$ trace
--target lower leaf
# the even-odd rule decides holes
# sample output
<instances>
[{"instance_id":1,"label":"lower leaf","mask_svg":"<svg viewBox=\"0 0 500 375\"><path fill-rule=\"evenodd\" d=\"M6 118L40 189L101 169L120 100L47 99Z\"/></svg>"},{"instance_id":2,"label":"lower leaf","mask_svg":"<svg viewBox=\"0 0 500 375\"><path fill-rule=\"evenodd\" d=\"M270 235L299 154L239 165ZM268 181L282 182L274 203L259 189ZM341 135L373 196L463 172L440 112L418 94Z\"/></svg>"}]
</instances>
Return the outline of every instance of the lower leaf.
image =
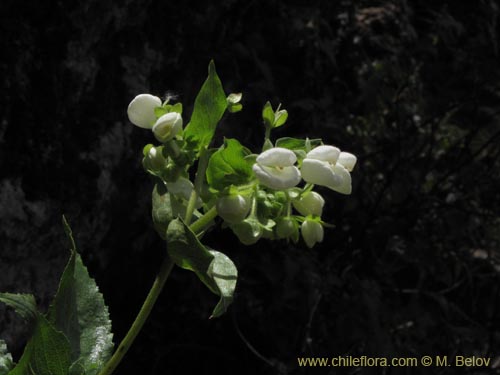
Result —
<instances>
[{"instance_id":1,"label":"lower leaf","mask_svg":"<svg viewBox=\"0 0 500 375\"><path fill-rule=\"evenodd\" d=\"M38 313L33 335L26 346L23 354L18 364L8 375L68 375L68 370L71 363L70 357L71 351L69 342L65 335L55 329L53 325L42 315Z\"/></svg>"}]
</instances>

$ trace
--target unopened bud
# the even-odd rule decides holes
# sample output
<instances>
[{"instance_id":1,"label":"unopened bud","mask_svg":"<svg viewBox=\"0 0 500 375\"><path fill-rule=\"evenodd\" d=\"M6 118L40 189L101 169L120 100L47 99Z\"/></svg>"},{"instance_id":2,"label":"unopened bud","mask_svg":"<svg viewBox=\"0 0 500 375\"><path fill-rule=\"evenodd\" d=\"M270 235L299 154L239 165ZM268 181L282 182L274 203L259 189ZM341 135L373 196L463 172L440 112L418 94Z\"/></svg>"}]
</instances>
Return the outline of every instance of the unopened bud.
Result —
<instances>
[{"instance_id":1,"label":"unopened bud","mask_svg":"<svg viewBox=\"0 0 500 375\"><path fill-rule=\"evenodd\" d=\"M251 205L250 199L239 194L237 195L230 195L221 197L217 199L216 204L217 213L222 219L228 223L233 224L239 223L245 219L249 212Z\"/></svg>"},{"instance_id":2,"label":"unopened bud","mask_svg":"<svg viewBox=\"0 0 500 375\"><path fill-rule=\"evenodd\" d=\"M324 233L323 226L319 222L312 220L305 220L302 224L301 229L301 233L304 240L307 246L311 248L317 243L323 241Z\"/></svg>"}]
</instances>

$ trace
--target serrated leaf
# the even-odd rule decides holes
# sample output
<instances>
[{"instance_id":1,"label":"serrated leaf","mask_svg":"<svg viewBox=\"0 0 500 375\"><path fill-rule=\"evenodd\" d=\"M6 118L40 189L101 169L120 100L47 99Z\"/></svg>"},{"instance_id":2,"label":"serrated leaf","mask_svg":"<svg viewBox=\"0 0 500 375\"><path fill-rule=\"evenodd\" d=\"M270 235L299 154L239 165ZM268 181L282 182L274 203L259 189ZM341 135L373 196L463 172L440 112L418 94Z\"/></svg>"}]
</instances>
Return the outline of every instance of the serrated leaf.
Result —
<instances>
[{"instance_id":1,"label":"serrated leaf","mask_svg":"<svg viewBox=\"0 0 500 375\"><path fill-rule=\"evenodd\" d=\"M69 342L65 335L57 330L43 315L37 314L35 327L33 335L26 346L23 354L19 362L9 375L68 375L68 370L71 363L71 351Z\"/></svg>"},{"instance_id":2,"label":"serrated leaf","mask_svg":"<svg viewBox=\"0 0 500 375\"><path fill-rule=\"evenodd\" d=\"M27 321L34 321L38 313L37 312L36 302L34 296L30 294L0 293L0 301L13 308L17 314Z\"/></svg>"},{"instance_id":3,"label":"serrated leaf","mask_svg":"<svg viewBox=\"0 0 500 375\"><path fill-rule=\"evenodd\" d=\"M220 299L210 317L217 317L224 313L229 305L232 301L237 279L237 270L233 263L228 257L221 253L213 250L209 251L198 239L194 233L185 224L181 219L175 219L169 224L167 232L167 250L170 256L179 267L193 271L204 284L215 294L219 295Z\"/></svg>"},{"instance_id":4,"label":"serrated leaf","mask_svg":"<svg viewBox=\"0 0 500 375\"><path fill-rule=\"evenodd\" d=\"M8 352L7 347L5 341L1 340L0 341L0 375L5 375L14 367L14 363L12 357L12 355Z\"/></svg>"},{"instance_id":5,"label":"serrated leaf","mask_svg":"<svg viewBox=\"0 0 500 375\"><path fill-rule=\"evenodd\" d=\"M262 117L266 126L267 127L272 128L273 126L275 117L274 116L274 112L272 108L271 104L268 100L265 104L262 111Z\"/></svg>"},{"instance_id":6,"label":"serrated leaf","mask_svg":"<svg viewBox=\"0 0 500 375\"><path fill-rule=\"evenodd\" d=\"M225 139L224 144L220 149L213 153L209 160L206 175L208 184L212 189L220 191L231 185L242 185L249 182L253 177L252 166L254 162L246 157L250 155L250 151L244 147L235 139Z\"/></svg>"},{"instance_id":7,"label":"serrated leaf","mask_svg":"<svg viewBox=\"0 0 500 375\"><path fill-rule=\"evenodd\" d=\"M201 88L195 100L193 112L190 122L186 127L184 131L184 137L190 145L194 145L195 149L199 150L209 145L215 132L216 127L223 115L227 107L227 103L226 96L223 89L221 81L216 72L214 62L211 60L208 70L208 77Z\"/></svg>"},{"instance_id":8,"label":"serrated leaf","mask_svg":"<svg viewBox=\"0 0 500 375\"><path fill-rule=\"evenodd\" d=\"M90 276L79 255L73 245L70 258L61 278L58 291L49 309L48 318L50 322L68 338L71 350L71 363L78 361L85 370L86 375L96 374L111 356L113 348L111 325L108 309L100 292L95 282ZM73 244L74 243L69 225L67 231Z\"/></svg>"}]
</instances>

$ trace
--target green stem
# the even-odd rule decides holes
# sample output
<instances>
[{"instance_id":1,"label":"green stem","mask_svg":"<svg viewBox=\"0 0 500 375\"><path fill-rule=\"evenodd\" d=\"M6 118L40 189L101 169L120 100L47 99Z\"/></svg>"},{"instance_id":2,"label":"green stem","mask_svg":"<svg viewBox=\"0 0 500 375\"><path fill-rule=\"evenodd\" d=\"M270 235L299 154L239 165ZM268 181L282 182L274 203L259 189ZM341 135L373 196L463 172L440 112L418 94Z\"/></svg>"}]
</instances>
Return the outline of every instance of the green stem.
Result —
<instances>
[{"instance_id":1,"label":"green stem","mask_svg":"<svg viewBox=\"0 0 500 375\"><path fill-rule=\"evenodd\" d=\"M196 234L198 234L206 225L210 223L210 221L217 217L217 211L215 206L214 206L209 210L202 216L200 218L190 225L190 229Z\"/></svg>"},{"instance_id":2,"label":"green stem","mask_svg":"<svg viewBox=\"0 0 500 375\"><path fill-rule=\"evenodd\" d=\"M197 169L194 186L193 190L190 197L186 211L185 220L186 225L190 224L192 217L202 186L204 178L208 163L208 153L206 148L202 148L200 152L200 156Z\"/></svg>"},{"instance_id":3,"label":"green stem","mask_svg":"<svg viewBox=\"0 0 500 375\"><path fill-rule=\"evenodd\" d=\"M112 374L123 358L142 328L152 309L173 267L174 263L171 258L167 255L162 264L159 272L135 320L124 338L111 358L100 372L99 375L108 375Z\"/></svg>"},{"instance_id":4,"label":"green stem","mask_svg":"<svg viewBox=\"0 0 500 375\"><path fill-rule=\"evenodd\" d=\"M172 159L177 159L179 156L181 151L179 147L175 141L174 140L170 140L165 143L165 147L167 151L168 155L172 157Z\"/></svg>"}]
</instances>

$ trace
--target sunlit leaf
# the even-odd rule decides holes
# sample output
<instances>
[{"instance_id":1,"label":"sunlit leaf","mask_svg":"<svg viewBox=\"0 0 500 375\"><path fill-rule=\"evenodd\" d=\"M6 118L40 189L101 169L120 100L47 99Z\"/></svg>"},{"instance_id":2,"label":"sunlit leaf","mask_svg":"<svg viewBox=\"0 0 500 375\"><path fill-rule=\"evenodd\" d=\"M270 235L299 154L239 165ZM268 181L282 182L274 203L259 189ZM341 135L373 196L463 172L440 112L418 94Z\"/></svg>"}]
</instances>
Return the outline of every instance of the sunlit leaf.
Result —
<instances>
[{"instance_id":1,"label":"sunlit leaf","mask_svg":"<svg viewBox=\"0 0 500 375\"><path fill-rule=\"evenodd\" d=\"M196 98L193 111L190 122L186 127L184 133L184 138L198 150L209 145L215 132L216 127L223 115L227 107L227 100L222 85L221 81L216 72L214 62L210 61L207 79L201 88Z\"/></svg>"}]
</instances>

